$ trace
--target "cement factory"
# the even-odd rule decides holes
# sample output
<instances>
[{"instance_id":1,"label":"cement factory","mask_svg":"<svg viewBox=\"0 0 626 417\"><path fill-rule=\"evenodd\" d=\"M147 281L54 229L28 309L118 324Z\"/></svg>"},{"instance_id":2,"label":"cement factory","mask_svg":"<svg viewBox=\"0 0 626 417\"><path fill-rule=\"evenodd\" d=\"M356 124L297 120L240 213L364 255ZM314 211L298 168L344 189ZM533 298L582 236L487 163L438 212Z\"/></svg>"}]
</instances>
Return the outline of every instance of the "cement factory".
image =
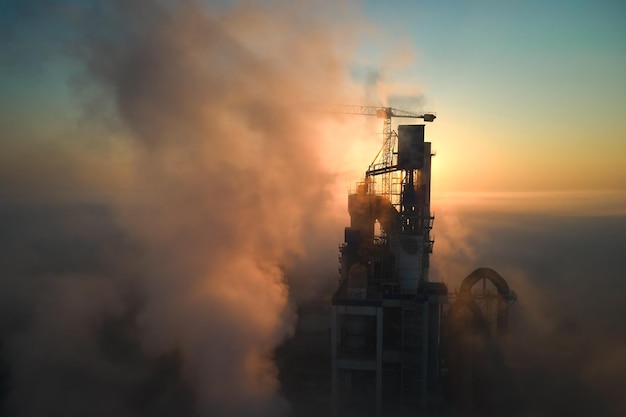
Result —
<instances>
[{"instance_id":1,"label":"cement factory","mask_svg":"<svg viewBox=\"0 0 626 417\"><path fill-rule=\"evenodd\" d=\"M335 416L393 416L452 415L450 409L466 415L474 410L493 409L498 384L502 384L502 362L499 355L500 342L506 334L509 307L517 298L501 275L489 268L477 268L463 280L459 290L451 293L444 283L429 281L429 259L435 244L431 232L435 218L430 208L432 143L425 141L425 124L398 125L397 132L392 129L392 118L413 118L431 122L437 117L431 113L412 113L388 107L334 106L323 110L358 115L375 116L383 120L383 147L365 173L364 178L348 196L349 226L345 228L345 241L339 246L339 283L325 316L330 316L330 415ZM321 367L328 362L323 359L316 362ZM302 339L307 330L298 330Z\"/></svg>"}]
</instances>

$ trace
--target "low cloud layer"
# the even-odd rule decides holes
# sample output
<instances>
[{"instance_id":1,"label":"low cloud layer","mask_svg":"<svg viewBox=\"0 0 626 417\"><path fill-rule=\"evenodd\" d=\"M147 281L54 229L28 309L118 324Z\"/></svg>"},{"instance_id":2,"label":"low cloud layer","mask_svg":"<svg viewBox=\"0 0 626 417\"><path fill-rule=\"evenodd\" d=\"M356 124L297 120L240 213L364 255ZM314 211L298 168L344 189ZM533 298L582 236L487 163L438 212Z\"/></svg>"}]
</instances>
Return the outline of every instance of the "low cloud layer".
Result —
<instances>
[{"instance_id":1,"label":"low cloud layer","mask_svg":"<svg viewBox=\"0 0 626 417\"><path fill-rule=\"evenodd\" d=\"M438 279L442 279L451 290L458 289L463 278L476 267L487 266L497 270L518 294L518 301L511 306L510 327L505 351L514 393L490 393L494 396L514 394L515 402L503 405L509 414L522 416L581 415L619 416L626 412L622 382L626 376L625 357L626 328L622 319L626 313L622 295L626 289L623 277L626 265L621 252L626 243L626 218L622 215L609 215L605 210L618 195L612 195L608 200L600 199L584 207L593 209L579 212L581 198L587 193L580 193L571 199L538 197L550 204L525 203L522 196L494 196L481 202L479 197L467 195L472 201L439 202L434 208L439 215L435 223L436 239L432 267ZM570 215L553 208L571 206ZM516 204L508 204L511 197L516 197ZM505 381L500 381L499 387L506 386Z\"/></svg>"}]
</instances>

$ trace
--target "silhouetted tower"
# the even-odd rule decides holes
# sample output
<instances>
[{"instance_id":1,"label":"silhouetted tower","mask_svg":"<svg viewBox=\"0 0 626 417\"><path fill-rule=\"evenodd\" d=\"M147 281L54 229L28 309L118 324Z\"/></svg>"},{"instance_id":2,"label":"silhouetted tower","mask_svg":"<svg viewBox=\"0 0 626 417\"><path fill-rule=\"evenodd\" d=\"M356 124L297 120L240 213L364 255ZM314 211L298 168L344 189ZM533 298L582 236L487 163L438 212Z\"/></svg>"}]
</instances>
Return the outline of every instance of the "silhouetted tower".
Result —
<instances>
[{"instance_id":1,"label":"silhouetted tower","mask_svg":"<svg viewBox=\"0 0 626 417\"><path fill-rule=\"evenodd\" d=\"M397 132L384 130L383 147L378 159L371 164L355 193L349 195L348 202L351 224L345 231L345 243L340 246L340 283L332 301L332 387L334 410L337 415L377 415L390 414L415 415L427 407L430 398L436 398L439 382L439 333L442 308L447 299L447 288L441 283L428 282L429 256L434 245L430 235L434 217L430 211L431 143L424 141L424 125L400 125ZM390 130L391 117L405 113L431 122L435 117L431 114L412 114L388 108L379 108L379 113ZM380 192L376 190L376 178L383 180ZM381 234L375 234L375 222L380 224Z\"/></svg>"}]
</instances>

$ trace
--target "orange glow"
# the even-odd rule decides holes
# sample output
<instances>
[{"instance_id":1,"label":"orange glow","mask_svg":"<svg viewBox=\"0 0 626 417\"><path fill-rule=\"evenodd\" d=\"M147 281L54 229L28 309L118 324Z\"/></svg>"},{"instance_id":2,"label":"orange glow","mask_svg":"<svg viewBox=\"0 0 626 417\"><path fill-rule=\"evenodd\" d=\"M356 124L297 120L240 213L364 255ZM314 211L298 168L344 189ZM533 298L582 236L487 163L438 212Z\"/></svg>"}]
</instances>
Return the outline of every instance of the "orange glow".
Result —
<instances>
[{"instance_id":1,"label":"orange glow","mask_svg":"<svg viewBox=\"0 0 626 417\"><path fill-rule=\"evenodd\" d=\"M620 191L561 191L559 192L442 192L433 194L432 203L433 208L450 209L477 210L489 212L524 213L534 213L568 215L622 216L626 214L626 195Z\"/></svg>"}]
</instances>

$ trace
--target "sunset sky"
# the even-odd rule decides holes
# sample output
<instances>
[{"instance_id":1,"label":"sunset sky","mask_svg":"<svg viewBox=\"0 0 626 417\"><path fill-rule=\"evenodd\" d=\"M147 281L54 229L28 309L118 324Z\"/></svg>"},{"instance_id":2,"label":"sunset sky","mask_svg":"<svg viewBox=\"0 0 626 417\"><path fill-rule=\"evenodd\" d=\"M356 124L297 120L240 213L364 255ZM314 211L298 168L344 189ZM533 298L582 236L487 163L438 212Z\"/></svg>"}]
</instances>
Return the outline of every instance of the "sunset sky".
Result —
<instances>
[{"instance_id":1,"label":"sunset sky","mask_svg":"<svg viewBox=\"0 0 626 417\"><path fill-rule=\"evenodd\" d=\"M443 191L530 191L626 189L626 126L623 121L626 101L626 5L620 1L530 1L456 1L448 2L416 1L364 2L365 11L376 27L376 34L361 44L357 61L372 70L379 69L383 80L398 86L395 93L403 95L403 87L424 92L423 109L437 111L438 119L426 132L438 153L434 166L434 188Z\"/></svg>"},{"instance_id":2,"label":"sunset sky","mask_svg":"<svg viewBox=\"0 0 626 417\"><path fill-rule=\"evenodd\" d=\"M430 110L438 113L438 120L426 132L437 153L434 165L434 191L541 191L626 190L626 126L623 122L626 103L626 8L621 1L531 1L456 1L443 3L428 1L368 1L349 3L363 33L356 37L347 65L355 82L370 83L373 77L378 85L377 94L364 104L388 104L409 110ZM5 47L0 82L0 121L8 140L17 140L21 137L67 135L67 127L84 115L73 97L81 82L76 79L77 61L51 53L49 45L40 42L42 36L51 38L50 44L72 37L44 19L35 27L19 27L13 32L0 32ZM9 22L16 15L8 6L0 19ZM354 27L345 21L346 31ZM334 22L340 29L344 22ZM10 42L17 36L21 42ZM33 65L22 66L25 60Z\"/></svg>"},{"instance_id":3,"label":"sunset sky","mask_svg":"<svg viewBox=\"0 0 626 417\"><path fill-rule=\"evenodd\" d=\"M476 267L489 266L498 271L519 295L512 314L518 367L528 374L526 399L537 415L576 414L626 416L622 385L626 375L624 283L626 231L626 4L622 1L313 1L153 0L1 0L0 5L0 359L0 414L19 417L36 415L273 416L286 409L273 350L294 333L296 303L327 296L337 284L337 247L349 222L346 194L363 175L381 144L381 120L356 116L314 115L304 111L306 103L362 104L438 113L425 132L436 153L433 165L434 252L431 261L431 279L444 282L451 291ZM552 361L565 347L572 351L561 363Z\"/></svg>"}]
</instances>

